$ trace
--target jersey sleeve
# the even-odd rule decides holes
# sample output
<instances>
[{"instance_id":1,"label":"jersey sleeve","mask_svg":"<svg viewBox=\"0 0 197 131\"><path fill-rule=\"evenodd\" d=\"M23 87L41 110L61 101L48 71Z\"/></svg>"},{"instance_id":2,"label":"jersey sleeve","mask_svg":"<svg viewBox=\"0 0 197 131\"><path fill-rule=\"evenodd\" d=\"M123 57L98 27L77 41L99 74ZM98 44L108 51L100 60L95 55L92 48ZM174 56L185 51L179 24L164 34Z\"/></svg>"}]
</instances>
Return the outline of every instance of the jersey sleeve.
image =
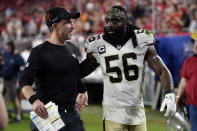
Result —
<instances>
[{"instance_id":1,"label":"jersey sleeve","mask_svg":"<svg viewBox=\"0 0 197 131\"><path fill-rule=\"evenodd\" d=\"M97 42L98 38L99 40L101 36L99 35L95 35L90 37L86 40L85 46L86 52L89 53L96 53L97 51L96 46L95 46Z\"/></svg>"},{"instance_id":2,"label":"jersey sleeve","mask_svg":"<svg viewBox=\"0 0 197 131\"><path fill-rule=\"evenodd\" d=\"M81 62L80 65L80 70L81 68L80 74L80 78L86 77L87 76L95 70L99 65L97 62L96 57L95 59L95 55L94 57L93 55L89 53L88 55L87 53L86 59Z\"/></svg>"},{"instance_id":3,"label":"jersey sleeve","mask_svg":"<svg viewBox=\"0 0 197 131\"><path fill-rule=\"evenodd\" d=\"M155 42L153 34L150 30L144 29L138 29L140 30L135 30L137 40L138 44L145 46L153 45Z\"/></svg>"}]
</instances>

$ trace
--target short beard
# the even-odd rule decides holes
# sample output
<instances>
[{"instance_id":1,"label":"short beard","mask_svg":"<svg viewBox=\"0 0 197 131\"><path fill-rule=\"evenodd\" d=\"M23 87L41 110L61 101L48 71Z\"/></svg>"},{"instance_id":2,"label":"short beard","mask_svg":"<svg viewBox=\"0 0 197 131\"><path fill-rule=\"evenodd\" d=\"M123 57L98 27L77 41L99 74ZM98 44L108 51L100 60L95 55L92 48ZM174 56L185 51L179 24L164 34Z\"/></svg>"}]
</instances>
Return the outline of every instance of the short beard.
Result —
<instances>
[{"instance_id":1,"label":"short beard","mask_svg":"<svg viewBox=\"0 0 197 131\"><path fill-rule=\"evenodd\" d=\"M104 35L105 35L110 39L119 39L121 35L122 36L125 32L125 27L123 26L122 25L119 29L115 30L113 34L109 34L107 29L104 27Z\"/></svg>"}]
</instances>

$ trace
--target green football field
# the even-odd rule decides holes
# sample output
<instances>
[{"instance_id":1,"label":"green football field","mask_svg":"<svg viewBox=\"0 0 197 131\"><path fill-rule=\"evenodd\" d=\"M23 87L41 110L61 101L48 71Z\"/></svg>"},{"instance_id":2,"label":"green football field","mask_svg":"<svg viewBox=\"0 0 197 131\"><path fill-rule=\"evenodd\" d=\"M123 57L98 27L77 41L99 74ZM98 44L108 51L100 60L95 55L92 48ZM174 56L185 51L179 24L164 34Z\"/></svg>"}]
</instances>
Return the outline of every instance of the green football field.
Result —
<instances>
[{"instance_id":1,"label":"green football field","mask_svg":"<svg viewBox=\"0 0 197 131\"><path fill-rule=\"evenodd\" d=\"M85 125L87 131L102 131L102 109L101 105L89 105L81 112L81 116L84 121ZM161 114L158 110L152 111L150 108L146 107L147 125L148 131L164 131L165 122L165 118L162 113ZM29 119L28 114L23 114L23 117L21 123L10 123L6 129L3 131L30 131L29 124ZM14 116L13 113L12 116Z\"/></svg>"}]
</instances>

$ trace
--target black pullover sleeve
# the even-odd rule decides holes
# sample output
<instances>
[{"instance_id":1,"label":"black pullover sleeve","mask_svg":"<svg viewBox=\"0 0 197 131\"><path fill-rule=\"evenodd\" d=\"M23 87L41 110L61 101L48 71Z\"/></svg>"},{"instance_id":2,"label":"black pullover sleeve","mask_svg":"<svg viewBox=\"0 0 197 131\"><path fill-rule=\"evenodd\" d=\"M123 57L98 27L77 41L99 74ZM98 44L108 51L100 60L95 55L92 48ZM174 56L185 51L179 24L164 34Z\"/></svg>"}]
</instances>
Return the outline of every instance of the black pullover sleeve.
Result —
<instances>
[{"instance_id":1,"label":"black pullover sleeve","mask_svg":"<svg viewBox=\"0 0 197 131\"><path fill-rule=\"evenodd\" d=\"M87 54L87 56L85 60L80 63L81 72L80 73L80 78L83 78L87 76L95 70L99 65L99 63L97 63L96 58L91 54Z\"/></svg>"}]
</instances>

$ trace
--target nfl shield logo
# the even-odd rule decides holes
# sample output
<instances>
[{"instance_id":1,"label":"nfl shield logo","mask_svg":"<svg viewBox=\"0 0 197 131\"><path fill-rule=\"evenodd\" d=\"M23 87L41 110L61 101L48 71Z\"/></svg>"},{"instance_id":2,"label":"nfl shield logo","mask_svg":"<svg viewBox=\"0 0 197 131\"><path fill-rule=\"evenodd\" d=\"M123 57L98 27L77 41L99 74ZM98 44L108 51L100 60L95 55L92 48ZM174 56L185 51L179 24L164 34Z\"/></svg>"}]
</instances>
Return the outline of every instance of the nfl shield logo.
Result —
<instances>
[{"instance_id":1,"label":"nfl shield logo","mask_svg":"<svg viewBox=\"0 0 197 131\"><path fill-rule=\"evenodd\" d=\"M117 49L120 50L121 49L121 45L117 45Z\"/></svg>"}]
</instances>

